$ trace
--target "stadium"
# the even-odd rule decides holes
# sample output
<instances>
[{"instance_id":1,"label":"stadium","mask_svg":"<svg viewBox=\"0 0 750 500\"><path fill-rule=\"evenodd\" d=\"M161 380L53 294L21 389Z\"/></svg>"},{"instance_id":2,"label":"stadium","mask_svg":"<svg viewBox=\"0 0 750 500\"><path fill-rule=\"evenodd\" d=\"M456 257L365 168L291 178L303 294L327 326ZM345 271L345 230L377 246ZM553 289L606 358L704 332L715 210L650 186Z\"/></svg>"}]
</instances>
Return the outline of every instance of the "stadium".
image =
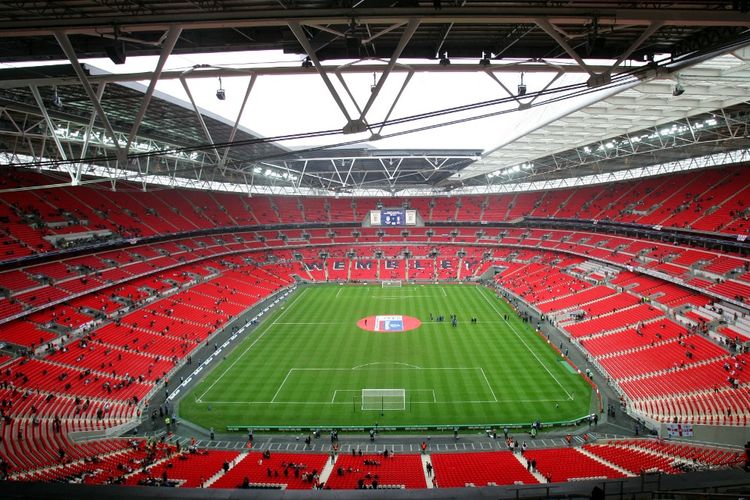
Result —
<instances>
[{"instance_id":1,"label":"stadium","mask_svg":"<svg viewBox=\"0 0 750 500\"><path fill-rule=\"evenodd\" d=\"M4 498L249 498L334 498L745 497L750 489L750 114L750 4L745 1L634 2L346 1L61 0L4 3L0 8L0 474Z\"/></svg>"}]
</instances>

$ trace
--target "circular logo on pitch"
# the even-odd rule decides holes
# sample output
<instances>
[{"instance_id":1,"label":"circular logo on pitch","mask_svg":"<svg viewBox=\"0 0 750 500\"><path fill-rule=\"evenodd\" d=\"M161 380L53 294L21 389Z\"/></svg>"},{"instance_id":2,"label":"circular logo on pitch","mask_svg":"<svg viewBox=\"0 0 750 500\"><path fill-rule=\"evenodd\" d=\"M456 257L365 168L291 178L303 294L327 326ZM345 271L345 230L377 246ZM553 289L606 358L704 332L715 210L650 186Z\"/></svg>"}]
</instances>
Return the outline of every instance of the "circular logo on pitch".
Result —
<instances>
[{"instance_id":1,"label":"circular logo on pitch","mask_svg":"<svg viewBox=\"0 0 750 500\"><path fill-rule=\"evenodd\" d=\"M415 329L421 325L421 321L414 317L402 315L376 315L363 318L358 321L357 326L364 330L376 332L403 332Z\"/></svg>"}]
</instances>

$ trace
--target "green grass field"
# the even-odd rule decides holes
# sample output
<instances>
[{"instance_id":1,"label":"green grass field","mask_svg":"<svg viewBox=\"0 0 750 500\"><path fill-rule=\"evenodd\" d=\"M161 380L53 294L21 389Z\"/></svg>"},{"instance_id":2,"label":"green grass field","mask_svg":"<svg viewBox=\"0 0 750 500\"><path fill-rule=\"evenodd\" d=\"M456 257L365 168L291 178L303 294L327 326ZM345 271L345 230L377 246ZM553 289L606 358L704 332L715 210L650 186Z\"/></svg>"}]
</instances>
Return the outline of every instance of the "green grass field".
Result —
<instances>
[{"instance_id":1,"label":"green grass field","mask_svg":"<svg viewBox=\"0 0 750 500\"><path fill-rule=\"evenodd\" d=\"M262 428L287 425L293 427L370 426L377 421L383 427L454 425L528 424L538 418L546 422L571 420L588 414L592 403L592 389L540 336L513 314L512 309L487 288L465 285L431 285L402 287L314 285L301 287L284 306L271 315L180 401L180 417L216 429L239 424ZM368 332L356 326L361 317L388 315L412 315L423 322L418 328L405 332ZM386 389L404 389L404 398L386 402L362 401L362 389ZM447 316L445 322L430 321L430 314ZM448 315L458 314L458 327L452 327ZM477 317L478 323L470 323L470 317ZM501 316L508 313L507 323Z\"/></svg>"}]
</instances>

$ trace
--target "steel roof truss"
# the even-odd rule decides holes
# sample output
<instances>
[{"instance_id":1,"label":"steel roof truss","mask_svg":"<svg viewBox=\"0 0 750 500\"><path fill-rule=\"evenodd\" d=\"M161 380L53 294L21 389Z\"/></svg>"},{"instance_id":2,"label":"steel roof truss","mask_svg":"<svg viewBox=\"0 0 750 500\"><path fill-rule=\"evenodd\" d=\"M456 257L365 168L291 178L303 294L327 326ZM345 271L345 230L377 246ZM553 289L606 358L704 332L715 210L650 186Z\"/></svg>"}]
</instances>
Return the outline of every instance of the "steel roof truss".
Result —
<instances>
[{"instance_id":1,"label":"steel roof truss","mask_svg":"<svg viewBox=\"0 0 750 500\"><path fill-rule=\"evenodd\" d=\"M218 166L220 172L223 174L228 156L231 149L231 145L234 141L239 124L244 112L245 107L250 95L256 80L256 75L251 75L248 85L238 112L238 114L230 133L228 142L229 144L225 149Z\"/></svg>"},{"instance_id":2,"label":"steel roof truss","mask_svg":"<svg viewBox=\"0 0 750 500\"><path fill-rule=\"evenodd\" d=\"M316 53L309 41L299 22L294 21L287 24L295 37L302 46L310 60L313 64L316 70L321 77L330 94L339 108L348 123L352 122L350 115L337 91L327 74L324 70Z\"/></svg>"},{"instance_id":3,"label":"steel roof truss","mask_svg":"<svg viewBox=\"0 0 750 500\"><path fill-rule=\"evenodd\" d=\"M67 156L59 138L55 132L56 128L51 119L41 96L36 86L31 86L30 89L42 114L47 128L47 134L52 137L58 152L62 160L67 161Z\"/></svg>"},{"instance_id":4,"label":"steel roof truss","mask_svg":"<svg viewBox=\"0 0 750 500\"><path fill-rule=\"evenodd\" d=\"M167 35L161 49L158 61L154 70L147 89L142 99L141 104L134 118L125 148L128 152L132 142L135 138L155 90L156 85L159 80L165 64L176 44L182 30L177 26L171 26L167 32Z\"/></svg>"}]
</instances>

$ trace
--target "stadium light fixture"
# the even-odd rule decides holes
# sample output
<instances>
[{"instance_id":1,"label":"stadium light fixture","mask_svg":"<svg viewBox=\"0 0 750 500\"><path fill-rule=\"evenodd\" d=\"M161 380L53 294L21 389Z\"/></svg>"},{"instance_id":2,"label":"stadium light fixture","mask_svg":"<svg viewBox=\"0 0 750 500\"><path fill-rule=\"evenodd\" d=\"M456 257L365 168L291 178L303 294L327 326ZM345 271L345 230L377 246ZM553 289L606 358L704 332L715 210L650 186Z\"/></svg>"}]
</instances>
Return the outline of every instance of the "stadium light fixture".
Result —
<instances>
[{"instance_id":1,"label":"stadium light fixture","mask_svg":"<svg viewBox=\"0 0 750 500\"><path fill-rule=\"evenodd\" d=\"M518 90L517 95L519 96L523 96L527 93L527 88L523 81L524 72L523 74L523 71L520 75L520 82L518 86Z\"/></svg>"},{"instance_id":2,"label":"stadium light fixture","mask_svg":"<svg viewBox=\"0 0 750 500\"><path fill-rule=\"evenodd\" d=\"M115 64L120 65L126 63L127 55L124 43L119 41L115 37L115 39L109 46L105 47L105 52L109 59Z\"/></svg>"},{"instance_id":3,"label":"stadium light fixture","mask_svg":"<svg viewBox=\"0 0 750 500\"><path fill-rule=\"evenodd\" d=\"M223 87L221 77L219 77L219 87L216 92L216 95L217 99L222 101L226 99L226 95L225 90Z\"/></svg>"},{"instance_id":4,"label":"stadium light fixture","mask_svg":"<svg viewBox=\"0 0 750 500\"><path fill-rule=\"evenodd\" d=\"M54 94L51 102L53 107L60 109L64 106L63 105L61 98L59 96L56 86L54 88Z\"/></svg>"}]
</instances>

